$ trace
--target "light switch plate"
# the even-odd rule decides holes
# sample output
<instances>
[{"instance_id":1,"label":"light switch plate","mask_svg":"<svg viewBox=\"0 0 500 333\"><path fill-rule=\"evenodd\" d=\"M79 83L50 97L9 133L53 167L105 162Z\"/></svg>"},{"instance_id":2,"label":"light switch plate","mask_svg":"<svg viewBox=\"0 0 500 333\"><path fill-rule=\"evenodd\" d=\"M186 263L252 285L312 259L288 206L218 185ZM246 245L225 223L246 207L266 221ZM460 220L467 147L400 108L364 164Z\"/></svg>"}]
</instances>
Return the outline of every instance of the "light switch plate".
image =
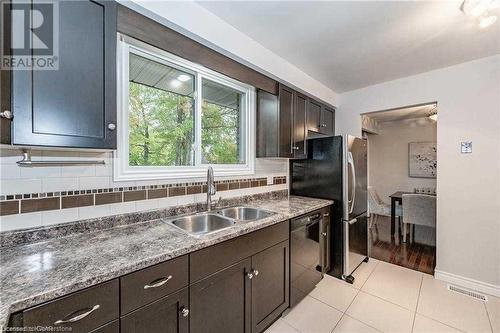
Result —
<instances>
[{"instance_id":1,"label":"light switch plate","mask_svg":"<svg viewBox=\"0 0 500 333\"><path fill-rule=\"evenodd\" d=\"M472 142L461 142L461 153L463 154L472 153Z\"/></svg>"}]
</instances>

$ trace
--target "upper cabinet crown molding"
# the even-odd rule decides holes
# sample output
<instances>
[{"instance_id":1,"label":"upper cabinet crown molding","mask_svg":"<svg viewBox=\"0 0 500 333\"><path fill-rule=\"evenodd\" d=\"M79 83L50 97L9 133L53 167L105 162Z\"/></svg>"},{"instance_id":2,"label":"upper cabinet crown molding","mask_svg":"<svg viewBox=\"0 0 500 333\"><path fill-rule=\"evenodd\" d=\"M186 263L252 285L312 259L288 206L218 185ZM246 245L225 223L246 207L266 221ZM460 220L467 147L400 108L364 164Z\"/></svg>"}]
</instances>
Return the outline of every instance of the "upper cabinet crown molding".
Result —
<instances>
[{"instance_id":1,"label":"upper cabinet crown molding","mask_svg":"<svg viewBox=\"0 0 500 333\"><path fill-rule=\"evenodd\" d=\"M116 148L116 34L117 5L114 1L57 1L59 27L57 36L59 45L57 58L58 70L10 70L10 91L1 91L9 94L11 110L14 115L11 125L10 142L6 142L9 138L2 136L2 142L16 145L110 149ZM16 55L15 48L12 55Z\"/></svg>"}]
</instances>

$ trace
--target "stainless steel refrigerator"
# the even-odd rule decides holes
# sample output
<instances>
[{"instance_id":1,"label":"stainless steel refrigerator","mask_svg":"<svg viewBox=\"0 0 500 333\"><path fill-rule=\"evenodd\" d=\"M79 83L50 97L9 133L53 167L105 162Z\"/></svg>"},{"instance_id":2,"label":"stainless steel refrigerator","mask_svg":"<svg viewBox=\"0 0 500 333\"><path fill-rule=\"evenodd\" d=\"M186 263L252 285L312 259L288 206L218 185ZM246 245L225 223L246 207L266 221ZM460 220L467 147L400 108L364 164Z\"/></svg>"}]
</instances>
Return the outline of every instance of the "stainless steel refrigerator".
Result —
<instances>
[{"instance_id":1,"label":"stainless steel refrigerator","mask_svg":"<svg viewBox=\"0 0 500 333\"><path fill-rule=\"evenodd\" d=\"M368 232L367 209L367 140L347 135L341 136L309 139L307 146L307 159L299 160L290 160L290 194L319 198L330 199L334 201L331 218L330 270L328 274L353 282L352 272L364 261L368 261Z\"/></svg>"}]
</instances>

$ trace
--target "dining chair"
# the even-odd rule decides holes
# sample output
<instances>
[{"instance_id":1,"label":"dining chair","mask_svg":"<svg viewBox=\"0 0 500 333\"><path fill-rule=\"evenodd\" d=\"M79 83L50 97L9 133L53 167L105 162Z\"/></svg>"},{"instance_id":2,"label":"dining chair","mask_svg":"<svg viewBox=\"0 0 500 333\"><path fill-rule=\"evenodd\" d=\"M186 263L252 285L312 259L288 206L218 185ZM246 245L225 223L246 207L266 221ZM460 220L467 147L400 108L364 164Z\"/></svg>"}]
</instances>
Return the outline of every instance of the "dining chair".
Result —
<instances>
[{"instance_id":1,"label":"dining chair","mask_svg":"<svg viewBox=\"0 0 500 333\"><path fill-rule=\"evenodd\" d=\"M379 216L386 216L391 217L391 206L382 201L379 196L377 192L373 186L367 186L368 194L368 210L370 217L370 227L377 222ZM396 209L396 215L400 219L402 215L402 211L401 207L397 206Z\"/></svg>"},{"instance_id":2,"label":"dining chair","mask_svg":"<svg viewBox=\"0 0 500 333\"><path fill-rule=\"evenodd\" d=\"M407 232L407 226L411 223L410 232L410 241L412 238L413 234L412 230L416 224L429 227L436 229L436 196L424 194L403 194L402 198L403 214L403 242L406 242Z\"/></svg>"}]
</instances>

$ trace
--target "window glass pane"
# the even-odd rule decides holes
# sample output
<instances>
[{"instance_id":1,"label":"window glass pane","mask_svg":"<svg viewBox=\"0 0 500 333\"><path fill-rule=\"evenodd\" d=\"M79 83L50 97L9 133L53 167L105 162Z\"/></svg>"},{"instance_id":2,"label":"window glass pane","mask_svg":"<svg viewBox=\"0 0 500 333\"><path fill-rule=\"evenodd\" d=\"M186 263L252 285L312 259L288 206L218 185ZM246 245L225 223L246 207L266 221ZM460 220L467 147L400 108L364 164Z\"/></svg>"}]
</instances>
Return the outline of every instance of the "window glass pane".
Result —
<instances>
[{"instance_id":1,"label":"window glass pane","mask_svg":"<svg viewBox=\"0 0 500 333\"><path fill-rule=\"evenodd\" d=\"M233 89L211 81L203 79L202 86L202 110L201 121L202 133L201 142L202 148L201 152L202 158L202 163L209 164L245 164L245 157L242 128L242 120L243 122L241 103L243 94Z\"/></svg>"},{"instance_id":2,"label":"window glass pane","mask_svg":"<svg viewBox=\"0 0 500 333\"><path fill-rule=\"evenodd\" d=\"M129 59L129 129L130 133L129 140L129 165L134 166L179 166L194 165L194 154L192 148L194 141L194 75L131 53Z\"/></svg>"}]
</instances>

